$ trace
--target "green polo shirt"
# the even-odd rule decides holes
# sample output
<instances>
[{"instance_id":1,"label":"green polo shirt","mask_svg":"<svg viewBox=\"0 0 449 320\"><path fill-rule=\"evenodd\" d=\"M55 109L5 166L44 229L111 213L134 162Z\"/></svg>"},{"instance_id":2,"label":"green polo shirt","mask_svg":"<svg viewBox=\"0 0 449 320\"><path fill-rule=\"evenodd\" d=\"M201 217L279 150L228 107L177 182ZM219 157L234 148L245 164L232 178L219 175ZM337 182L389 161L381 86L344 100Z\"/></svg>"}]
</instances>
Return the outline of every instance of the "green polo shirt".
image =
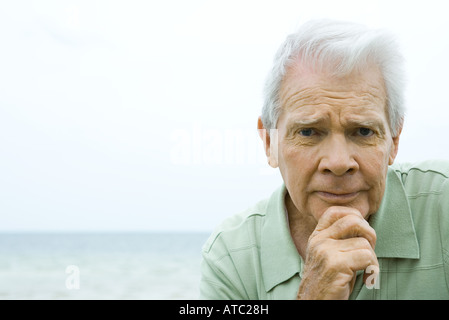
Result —
<instances>
[{"instance_id":1,"label":"green polo shirt","mask_svg":"<svg viewBox=\"0 0 449 320\"><path fill-rule=\"evenodd\" d=\"M377 240L375 251L379 261L380 273L376 287L369 289L363 284L362 277L363 271L359 271L350 299L449 299L449 163L441 161L428 161L417 164L392 165L388 170L385 194L378 212L371 216L369 222L376 232ZM224 221L209 238L203 248L202 275L200 286L200 299L295 299L301 280L304 263L291 238L284 203L286 191L284 184L268 199L260 202L253 207Z\"/></svg>"}]
</instances>

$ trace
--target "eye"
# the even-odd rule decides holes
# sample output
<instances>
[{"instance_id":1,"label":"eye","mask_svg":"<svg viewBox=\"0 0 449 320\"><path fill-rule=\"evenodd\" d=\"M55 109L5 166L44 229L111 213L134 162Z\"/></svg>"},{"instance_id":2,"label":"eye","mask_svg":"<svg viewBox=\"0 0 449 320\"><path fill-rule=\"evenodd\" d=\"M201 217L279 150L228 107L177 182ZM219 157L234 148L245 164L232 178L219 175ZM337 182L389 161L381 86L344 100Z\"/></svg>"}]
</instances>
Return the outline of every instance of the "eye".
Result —
<instances>
[{"instance_id":1,"label":"eye","mask_svg":"<svg viewBox=\"0 0 449 320\"><path fill-rule=\"evenodd\" d=\"M306 137L309 137L315 134L315 131L314 130L310 128L305 128L307 129L303 129L299 131L299 134Z\"/></svg>"},{"instance_id":2,"label":"eye","mask_svg":"<svg viewBox=\"0 0 449 320\"><path fill-rule=\"evenodd\" d=\"M369 137L373 135L374 133L374 131L368 128L366 128L362 127L357 130L357 134L360 136L365 137Z\"/></svg>"}]
</instances>

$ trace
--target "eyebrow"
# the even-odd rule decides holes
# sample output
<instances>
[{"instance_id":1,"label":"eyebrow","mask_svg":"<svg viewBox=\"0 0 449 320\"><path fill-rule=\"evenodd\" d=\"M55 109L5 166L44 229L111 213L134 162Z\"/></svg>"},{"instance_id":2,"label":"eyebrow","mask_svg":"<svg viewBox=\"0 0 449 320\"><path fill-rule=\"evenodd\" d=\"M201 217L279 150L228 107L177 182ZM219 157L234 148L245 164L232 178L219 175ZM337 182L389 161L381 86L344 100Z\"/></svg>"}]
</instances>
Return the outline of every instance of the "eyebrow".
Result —
<instances>
[{"instance_id":1,"label":"eyebrow","mask_svg":"<svg viewBox=\"0 0 449 320\"><path fill-rule=\"evenodd\" d=\"M378 128L383 134L385 131L385 127L382 121L377 119L370 119L362 120L352 119L348 119L346 122L348 127L357 127ZM290 121L287 126L288 130L292 130L296 128L307 127L315 126L326 122L326 118L321 118L307 119L298 119Z\"/></svg>"},{"instance_id":2,"label":"eyebrow","mask_svg":"<svg viewBox=\"0 0 449 320\"><path fill-rule=\"evenodd\" d=\"M383 121L376 119L358 120L354 119L349 119L347 122L349 127L357 127L378 128L381 132L385 132L385 128L383 122Z\"/></svg>"},{"instance_id":3,"label":"eyebrow","mask_svg":"<svg viewBox=\"0 0 449 320\"><path fill-rule=\"evenodd\" d=\"M306 119L298 119L292 120L287 123L286 130L287 134L291 134L300 128L308 128L316 126L325 122L326 120L325 118L321 117L320 118Z\"/></svg>"},{"instance_id":4,"label":"eyebrow","mask_svg":"<svg viewBox=\"0 0 449 320\"><path fill-rule=\"evenodd\" d=\"M316 118L312 119L300 119L292 120L292 121L288 123L288 128L303 127L307 126L311 126L316 125L322 123L326 121L326 119L322 118Z\"/></svg>"}]
</instances>

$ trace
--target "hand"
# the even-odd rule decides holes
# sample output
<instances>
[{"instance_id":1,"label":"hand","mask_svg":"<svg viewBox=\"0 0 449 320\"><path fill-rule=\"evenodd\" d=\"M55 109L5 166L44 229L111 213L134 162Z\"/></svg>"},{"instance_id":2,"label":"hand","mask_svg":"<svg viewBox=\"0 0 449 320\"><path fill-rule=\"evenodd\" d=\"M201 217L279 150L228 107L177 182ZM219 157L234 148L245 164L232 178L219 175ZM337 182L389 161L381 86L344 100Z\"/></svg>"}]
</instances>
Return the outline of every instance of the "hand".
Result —
<instances>
[{"instance_id":1,"label":"hand","mask_svg":"<svg viewBox=\"0 0 449 320\"><path fill-rule=\"evenodd\" d=\"M298 293L298 299L348 299L353 289L357 270L365 270L369 265L378 275L379 267L374 250L376 239L376 235L374 230L363 217L359 211L354 208L334 206L327 209L323 214L309 239L307 249L302 281ZM371 275L364 273L364 282Z\"/></svg>"}]
</instances>

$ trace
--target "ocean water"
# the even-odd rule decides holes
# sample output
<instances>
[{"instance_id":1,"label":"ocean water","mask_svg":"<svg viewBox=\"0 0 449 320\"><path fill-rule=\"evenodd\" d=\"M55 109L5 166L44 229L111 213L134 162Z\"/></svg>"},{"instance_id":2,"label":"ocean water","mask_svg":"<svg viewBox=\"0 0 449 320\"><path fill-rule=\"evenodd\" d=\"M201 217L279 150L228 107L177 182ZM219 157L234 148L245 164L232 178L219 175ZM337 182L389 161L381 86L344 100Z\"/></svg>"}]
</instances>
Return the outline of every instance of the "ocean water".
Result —
<instances>
[{"instance_id":1,"label":"ocean water","mask_svg":"<svg viewBox=\"0 0 449 320\"><path fill-rule=\"evenodd\" d=\"M201 249L209 234L205 233L22 233L14 234L0 233L0 299L162 299L166 300L185 299L198 299L200 275Z\"/></svg>"}]
</instances>

